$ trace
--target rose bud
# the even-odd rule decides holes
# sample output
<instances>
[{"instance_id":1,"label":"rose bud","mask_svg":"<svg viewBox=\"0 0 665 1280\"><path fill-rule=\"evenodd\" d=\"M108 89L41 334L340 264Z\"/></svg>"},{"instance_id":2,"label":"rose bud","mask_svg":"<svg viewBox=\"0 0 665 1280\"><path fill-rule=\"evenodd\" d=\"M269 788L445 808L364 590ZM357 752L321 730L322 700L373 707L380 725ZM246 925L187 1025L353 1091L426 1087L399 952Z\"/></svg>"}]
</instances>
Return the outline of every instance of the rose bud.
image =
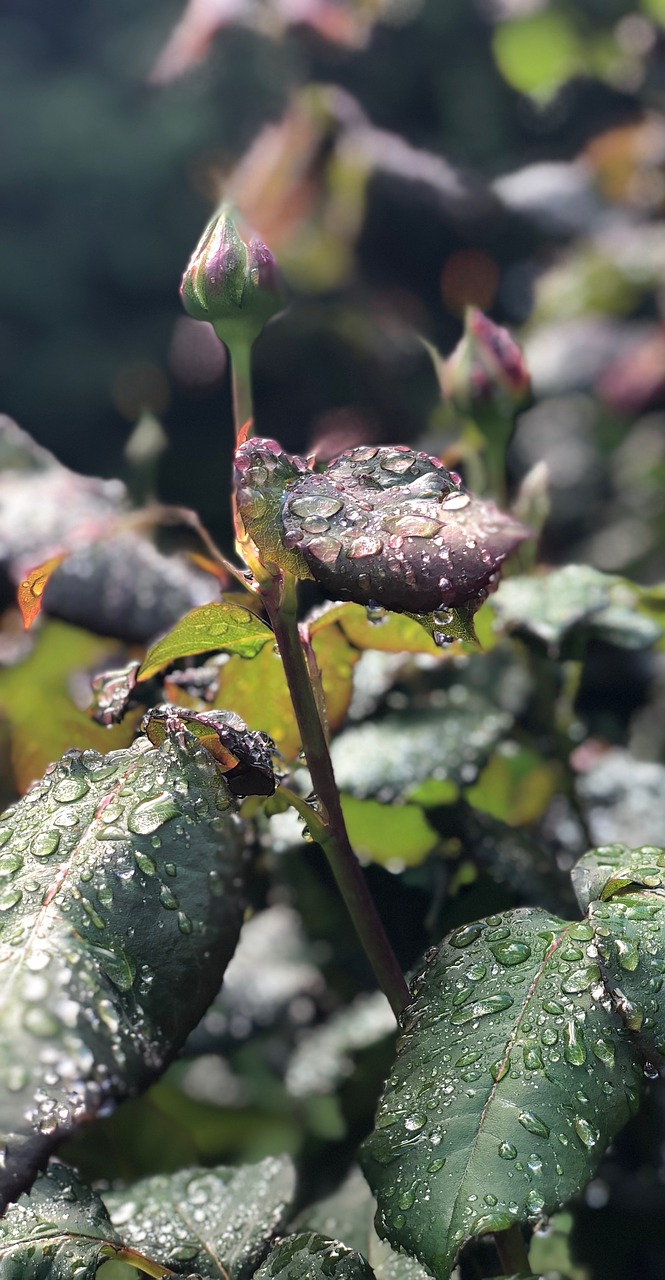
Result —
<instances>
[{"instance_id":1,"label":"rose bud","mask_svg":"<svg viewBox=\"0 0 665 1280\"><path fill-rule=\"evenodd\" d=\"M258 336L267 321L284 306L275 259L266 245L258 238L243 239L239 233L234 212L229 205L223 204L208 224L183 276L180 292L184 308L193 318L211 322L221 340L230 345L239 340L251 342Z\"/></svg>"},{"instance_id":2,"label":"rose bud","mask_svg":"<svg viewBox=\"0 0 665 1280\"><path fill-rule=\"evenodd\" d=\"M443 363L440 374L443 393L464 413L482 406L494 407L503 415L510 416L526 397L530 388L530 379L522 350L507 329L497 325L478 308L469 307L466 313L464 334L448 360Z\"/></svg>"}]
</instances>

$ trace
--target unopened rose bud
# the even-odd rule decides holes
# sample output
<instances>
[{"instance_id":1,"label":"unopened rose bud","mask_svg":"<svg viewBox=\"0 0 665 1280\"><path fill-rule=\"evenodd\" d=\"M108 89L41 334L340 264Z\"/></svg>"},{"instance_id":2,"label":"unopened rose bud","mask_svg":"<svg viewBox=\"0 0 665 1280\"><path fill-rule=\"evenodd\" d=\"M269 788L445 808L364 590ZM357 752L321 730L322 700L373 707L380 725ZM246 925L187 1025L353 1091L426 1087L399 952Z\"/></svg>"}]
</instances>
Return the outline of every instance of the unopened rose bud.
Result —
<instances>
[{"instance_id":1,"label":"unopened rose bud","mask_svg":"<svg viewBox=\"0 0 665 1280\"><path fill-rule=\"evenodd\" d=\"M459 409L466 412L489 404L508 417L524 401L530 389L530 379L522 350L507 329L497 325L478 308L469 307L466 314L465 332L452 354L442 367L441 374L443 391Z\"/></svg>"},{"instance_id":2,"label":"unopened rose bud","mask_svg":"<svg viewBox=\"0 0 665 1280\"><path fill-rule=\"evenodd\" d=\"M239 339L251 343L259 334L268 320L285 305L275 261L267 246L257 237L243 239L239 232L234 212L229 205L222 205L207 226L184 274L181 286L181 296L185 309L194 319L211 321L220 339L230 345Z\"/></svg>"},{"instance_id":3,"label":"unopened rose bud","mask_svg":"<svg viewBox=\"0 0 665 1280\"><path fill-rule=\"evenodd\" d=\"M467 492L456 473L447 471L438 460L404 447L360 446L341 454L320 473L309 470L303 460L285 455L274 441L253 440L242 446L236 457L238 509L264 563L271 561L302 577L310 577L321 583L333 597L418 615L479 605L498 582L500 567L507 555L530 535L520 522Z\"/></svg>"}]
</instances>

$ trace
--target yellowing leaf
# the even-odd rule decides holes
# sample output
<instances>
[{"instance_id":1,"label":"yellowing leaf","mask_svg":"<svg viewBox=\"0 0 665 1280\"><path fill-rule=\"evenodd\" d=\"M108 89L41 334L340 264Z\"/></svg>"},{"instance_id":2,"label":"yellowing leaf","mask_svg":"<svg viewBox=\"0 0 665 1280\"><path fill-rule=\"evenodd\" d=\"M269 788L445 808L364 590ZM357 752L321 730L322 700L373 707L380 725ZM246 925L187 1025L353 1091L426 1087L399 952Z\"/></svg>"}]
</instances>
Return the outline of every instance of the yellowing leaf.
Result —
<instances>
[{"instance_id":1,"label":"yellowing leaf","mask_svg":"<svg viewBox=\"0 0 665 1280\"><path fill-rule=\"evenodd\" d=\"M138 674L138 681L148 680L159 671L181 658L216 650L236 654L243 658L253 658L272 637L272 633L265 623L246 609L230 603L214 602L193 609L187 614L166 635L150 648Z\"/></svg>"},{"instance_id":2,"label":"yellowing leaf","mask_svg":"<svg viewBox=\"0 0 665 1280\"><path fill-rule=\"evenodd\" d=\"M43 594L50 577L66 557L67 553L62 553L51 558L29 571L26 577L20 584L17 591L17 600L26 629L30 627L41 610Z\"/></svg>"}]
</instances>

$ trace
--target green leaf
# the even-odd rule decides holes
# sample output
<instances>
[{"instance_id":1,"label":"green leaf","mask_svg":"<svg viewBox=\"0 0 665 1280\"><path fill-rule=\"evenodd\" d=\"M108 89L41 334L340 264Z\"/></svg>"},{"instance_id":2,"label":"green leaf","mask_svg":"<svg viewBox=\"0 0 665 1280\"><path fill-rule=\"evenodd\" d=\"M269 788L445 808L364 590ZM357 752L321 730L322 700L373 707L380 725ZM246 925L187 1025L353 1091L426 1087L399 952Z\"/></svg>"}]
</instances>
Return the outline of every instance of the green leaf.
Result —
<instances>
[{"instance_id":1,"label":"green leaf","mask_svg":"<svg viewBox=\"0 0 665 1280\"><path fill-rule=\"evenodd\" d=\"M373 1223L377 1204L360 1169L354 1166L343 1183L329 1196L309 1206L299 1215L295 1225L298 1230L316 1231L333 1238L343 1239L345 1244L367 1257L378 1280L429 1280L429 1276L415 1259L391 1249L387 1242L378 1238Z\"/></svg>"},{"instance_id":2,"label":"green leaf","mask_svg":"<svg viewBox=\"0 0 665 1280\"><path fill-rule=\"evenodd\" d=\"M42 628L28 657L14 666L0 669L0 713L9 724L11 765L18 791L22 792L71 746L90 747L105 751L129 745L134 735L137 716L128 716L122 725L109 729L94 723L84 711L79 710L72 699L70 684L79 673L104 666L117 649L117 641L96 637L85 631L58 621L48 621Z\"/></svg>"},{"instance_id":3,"label":"green leaf","mask_svg":"<svg viewBox=\"0 0 665 1280\"><path fill-rule=\"evenodd\" d=\"M571 1255L571 1243L570 1238L573 1225L572 1213L563 1212L550 1219L543 1229L537 1229L532 1238L529 1253L530 1265L535 1273L558 1274L573 1280L591 1280L588 1269L575 1263Z\"/></svg>"},{"instance_id":4,"label":"green leaf","mask_svg":"<svg viewBox=\"0 0 665 1280\"><path fill-rule=\"evenodd\" d=\"M558 86L577 72L585 69L585 52L569 16L549 9L544 11L498 25L493 42L494 53L500 72L514 89L539 96L551 94Z\"/></svg>"},{"instance_id":5,"label":"green leaf","mask_svg":"<svg viewBox=\"0 0 665 1280\"><path fill-rule=\"evenodd\" d=\"M179 1276L197 1272L206 1280L249 1280L261 1258L265 1256L270 1239L283 1228L294 1197L296 1171L287 1156L268 1158L257 1164L234 1168L220 1167L211 1170L185 1169L171 1175L158 1175L135 1183L126 1190L106 1193L105 1198L111 1219L126 1245L133 1245L156 1257Z\"/></svg>"},{"instance_id":6,"label":"green leaf","mask_svg":"<svg viewBox=\"0 0 665 1280\"><path fill-rule=\"evenodd\" d=\"M278 1276L283 1280L374 1280L374 1273L366 1259L360 1254L340 1242L314 1232L304 1232L287 1237L273 1250L264 1264L256 1273L255 1280L271 1280Z\"/></svg>"},{"instance_id":7,"label":"green leaf","mask_svg":"<svg viewBox=\"0 0 665 1280\"><path fill-rule=\"evenodd\" d=\"M558 646L568 634L581 628L587 633L628 649L646 648L655 643L664 633L661 623L649 615L648 596L637 586L616 575L606 574L588 565L569 565L564 568L533 576L516 576L503 581L492 599L492 607L501 625L509 629L519 628L542 640L547 645ZM645 612L639 612L643 593L645 598Z\"/></svg>"},{"instance_id":8,"label":"green leaf","mask_svg":"<svg viewBox=\"0 0 665 1280\"><path fill-rule=\"evenodd\" d=\"M234 604L214 602L193 609L180 620L172 630L149 649L138 673L138 681L148 680L159 671L181 658L215 650L237 655L243 658L254 658L273 637L269 627L248 610Z\"/></svg>"},{"instance_id":9,"label":"green leaf","mask_svg":"<svg viewBox=\"0 0 665 1280\"><path fill-rule=\"evenodd\" d=\"M599 965L586 951L595 936L588 924L568 924L530 907L457 928L427 961L406 1012L394 1070L379 1107L375 1130L365 1144L363 1166L379 1205L376 1229L394 1245L414 1255L441 1280L447 1280L457 1250L471 1238L551 1213L589 1181L606 1147L634 1109L642 1076L626 1031L604 998Z\"/></svg>"},{"instance_id":10,"label":"green leaf","mask_svg":"<svg viewBox=\"0 0 665 1280\"><path fill-rule=\"evenodd\" d=\"M661 1010L659 995L663 979L663 956L665 948L665 896L661 890L624 893L608 902L594 902L588 914L598 936L598 950L604 965L605 982L612 994L617 1011L630 1031L641 1033L640 1050L648 1061L660 1066L665 1050L665 1010Z\"/></svg>"},{"instance_id":11,"label":"green leaf","mask_svg":"<svg viewBox=\"0 0 665 1280\"><path fill-rule=\"evenodd\" d=\"M361 650L378 650L391 653L405 652L426 654L441 657L442 651L419 622L407 614L385 613L375 621L371 621L364 606L348 602L332 604L320 610L309 623L310 634L316 635L334 623L338 624L352 645Z\"/></svg>"},{"instance_id":12,"label":"green leaf","mask_svg":"<svg viewBox=\"0 0 665 1280\"><path fill-rule=\"evenodd\" d=\"M631 886L641 886L652 889L661 889L665 884L665 850L652 846L644 846L634 849L617 843L588 851L578 862L571 873L576 896L581 909L586 910L595 899L607 900Z\"/></svg>"},{"instance_id":13,"label":"green leaf","mask_svg":"<svg viewBox=\"0 0 665 1280\"><path fill-rule=\"evenodd\" d=\"M72 1170L54 1161L45 1174L38 1176L30 1195L22 1195L17 1203L10 1205L0 1223L0 1280L95 1280L98 1268L106 1258L122 1256L128 1263L151 1276L159 1278L169 1273L134 1250L126 1250L120 1237L112 1225L105 1207L100 1198Z\"/></svg>"},{"instance_id":14,"label":"green leaf","mask_svg":"<svg viewBox=\"0 0 665 1280\"><path fill-rule=\"evenodd\" d=\"M24 1188L54 1142L117 1097L138 1091L160 1072L202 1016L218 988L238 937L241 909L242 840L228 786L212 758L184 729L169 731L166 741L156 749L143 737L128 749L102 756L92 751L68 753L0 822L0 961L4 970L0 998L0 1129L7 1154L0 1173L0 1199Z\"/></svg>"},{"instance_id":15,"label":"green leaf","mask_svg":"<svg viewBox=\"0 0 665 1280\"><path fill-rule=\"evenodd\" d=\"M558 761L548 761L531 747L522 746L513 741L507 741L501 744L482 772L477 782L465 792L465 799L475 808L513 826L520 826L534 823L543 816L562 781L562 770Z\"/></svg>"},{"instance_id":16,"label":"green leaf","mask_svg":"<svg viewBox=\"0 0 665 1280\"><path fill-rule=\"evenodd\" d=\"M473 782L497 742L512 726L512 715L487 704L487 700L459 685L438 709L386 716L382 719L345 730L333 743L332 754L336 778L340 789L358 797L381 795L406 795L426 780L451 781L458 785Z\"/></svg>"},{"instance_id":17,"label":"green leaf","mask_svg":"<svg viewBox=\"0 0 665 1280\"><path fill-rule=\"evenodd\" d=\"M387 806L374 800L360 799L350 795L342 795L342 807L349 837L355 852L361 859L375 862L392 870L397 870L420 865L439 842L440 836L429 823L422 809L417 804L408 804Z\"/></svg>"}]
</instances>

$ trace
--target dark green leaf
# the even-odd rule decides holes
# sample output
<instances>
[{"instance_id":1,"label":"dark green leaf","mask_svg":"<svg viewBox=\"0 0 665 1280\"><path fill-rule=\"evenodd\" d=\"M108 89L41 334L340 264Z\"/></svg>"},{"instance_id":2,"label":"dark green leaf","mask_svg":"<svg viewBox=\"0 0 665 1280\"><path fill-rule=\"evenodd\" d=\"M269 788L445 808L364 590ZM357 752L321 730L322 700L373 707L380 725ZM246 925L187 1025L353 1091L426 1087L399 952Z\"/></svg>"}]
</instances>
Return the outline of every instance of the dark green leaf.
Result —
<instances>
[{"instance_id":1,"label":"dark green leaf","mask_svg":"<svg viewBox=\"0 0 665 1280\"><path fill-rule=\"evenodd\" d=\"M578 903L584 912L595 899L611 899L615 894L631 886L641 886L652 889L661 889L665 883L665 850L651 845L633 849L618 843L591 850L580 859L572 871L572 879Z\"/></svg>"},{"instance_id":2,"label":"dark green leaf","mask_svg":"<svg viewBox=\"0 0 665 1280\"><path fill-rule=\"evenodd\" d=\"M283 1280L374 1280L374 1274L367 1260L360 1254L340 1242L314 1232L303 1232L286 1238L273 1250L266 1261L256 1274L255 1280L271 1280L279 1276Z\"/></svg>"},{"instance_id":3,"label":"dark green leaf","mask_svg":"<svg viewBox=\"0 0 665 1280\"><path fill-rule=\"evenodd\" d=\"M118 1096L138 1091L162 1069L201 1017L218 988L240 931L242 842L227 784L210 755L182 728L156 749L143 737L129 749L102 756L92 751L68 753L23 800L3 815L0 830L1 921L0 952L4 980L0 1000L0 1125L7 1150L0 1176L0 1194L5 1199L24 1188L53 1142Z\"/></svg>"},{"instance_id":4,"label":"dark green leaf","mask_svg":"<svg viewBox=\"0 0 665 1280\"><path fill-rule=\"evenodd\" d=\"M559 1206L589 1181L605 1148L629 1117L639 1095L641 1075L625 1030L606 1001L598 963L587 951L595 936L588 924L567 924L536 909L523 909L457 928L428 960L406 1013L396 1064L380 1105L375 1130L364 1147L364 1169L379 1202L378 1232L420 1259L440 1280L447 1280L456 1252L469 1238L535 1219Z\"/></svg>"},{"instance_id":5,"label":"dark green leaf","mask_svg":"<svg viewBox=\"0 0 665 1280\"><path fill-rule=\"evenodd\" d=\"M606 984L612 994L617 1011L630 1031L641 1033L639 1049L647 1060L658 1068L665 1052L665 1017L660 996L663 980L663 956L665 952L665 896L661 890L649 891L645 889L640 892L624 892L606 902L593 902L589 916L598 936L598 950L603 962ZM661 855L665 864L665 854Z\"/></svg>"},{"instance_id":6,"label":"dark green leaf","mask_svg":"<svg viewBox=\"0 0 665 1280\"><path fill-rule=\"evenodd\" d=\"M272 1236L283 1227L294 1197L295 1171L290 1160L286 1156L268 1158L257 1164L228 1168L182 1170L170 1176L160 1175L137 1182L123 1192L106 1193L105 1199L111 1219L124 1242L153 1256L179 1276L197 1272L207 1280L249 1280L257 1264L265 1254Z\"/></svg>"},{"instance_id":7,"label":"dark green leaf","mask_svg":"<svg viewBox=\"0 0 665 1280\"><path fill-rule=\"evenodd\" d=\"M620 577L604 573L588 565L568 565L563 568L539 575L515 577L504 580L492 600L492 607L500 623L507 628L520 628L539 638L549 645L558 645L568 633L583 626L586 632L600 637L622 647L641 649L655 643L664 632L660 623L648 615L648 607L643 614L639 612L641 592L640 588Z\"/></svg>"},{"instance_id":8,"label":"dark green leaf","mask_svg":"<svg viewBox=\"0 0 665 1280\"><path fill-rule=\"evenodd\" d=\"M148 680L159 671L181 658L215 650L236 654L244 658L253 658L272 638L272 632L260 619L246 609L230 603L214 602L194 609L182 618L170 632L149 649L138 674L138 681Z\"/></svg>"},{"instance_id":9,"label":"dark green leaf","mask_svg":"<svg viewBox=\"0 0 665 1280\"><path fill-rule=\"evenodd\" d=\"M0 1224L0 1280L94 1280L99 1266L107 1258L122 1255L127 1262L154 1277L167 1276L166 1269L150 1261L137 1252L125 1250L122 1240L112 1225L105 1207L100 1198L72 1170L54 1161L45 1174L38 1177L30 1194L21 1196L17 1203L10 1205Z\"/></svg>"},{"instance_id":10,"label":"dark green leaf","mask_svg":"<svg viewBox=\"0 0 665 1280\"><path fill-rule=\"evenodd\" d=\"M337 781L341 789L359 797L381 795L382 800L388 796L406 795L425 780L448 780L458 784L472 783L497 742L511 728L512 718L509 713L487 705L487 701L459 685L439 709L394 715L344 731L333 743L332 753Z\"/></svg>"}]
</instances>

